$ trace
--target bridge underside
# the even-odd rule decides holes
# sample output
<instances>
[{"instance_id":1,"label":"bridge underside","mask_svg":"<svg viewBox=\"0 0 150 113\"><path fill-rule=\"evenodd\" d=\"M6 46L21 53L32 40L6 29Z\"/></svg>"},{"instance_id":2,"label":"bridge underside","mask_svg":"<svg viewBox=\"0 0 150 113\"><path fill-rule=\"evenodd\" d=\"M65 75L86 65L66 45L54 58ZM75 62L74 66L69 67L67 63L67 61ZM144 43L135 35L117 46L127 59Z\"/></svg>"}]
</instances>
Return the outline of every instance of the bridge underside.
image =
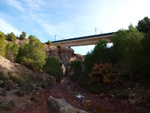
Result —
<instances>
[{"instance_id":1,"label":"bridge underside","mask_svg":"<svg viewBox=\"0 0 150 113\"><path fill-rule=\"evenodd\" d=\"M95 35L88 37L83 37L79 38L69 39L58 41L51 42L53 43L53 44L57 46L59 44L63 47L67 47L80 46L89 45L93 45L98 44L96 43L100 40L105 40L108 42L106 43L111 43L111 40L110 39L113 33L109 33L107 36L106 33L104 37L102 33L102 35Z\"/></svg>"}]
</instances>

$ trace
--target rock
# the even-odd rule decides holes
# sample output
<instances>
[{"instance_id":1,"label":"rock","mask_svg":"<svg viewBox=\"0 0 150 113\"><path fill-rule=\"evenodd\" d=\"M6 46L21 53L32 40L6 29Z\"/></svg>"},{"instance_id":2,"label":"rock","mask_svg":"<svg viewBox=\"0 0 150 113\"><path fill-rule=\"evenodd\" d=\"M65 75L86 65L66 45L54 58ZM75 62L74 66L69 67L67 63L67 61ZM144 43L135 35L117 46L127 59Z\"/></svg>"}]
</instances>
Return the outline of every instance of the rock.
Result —
<instances>
[{"instance_id":1,"label":"rock","mask_svg":"<svg viewBox=\"0 0 150 113\"><path fill-rule=\"evenodd\" d=\"M57 46L45 44L43 44L45 47L45 52L48 57L55 57L59 62L60 63L65 65L63 66L68 66L69 65L71 61L79 60L82 61L83 59L83 57L84 56L80 55L75 54L73 50L69 48L64 47L58 48L57 47ZM64 74L64 69L63 72Z\"/></svg>"},{"instance_id":2,"label":"rock","mask_svg":"<svg viewBox=\"0 0 150 113\"><path fill-rule=\"evenodd\" d=\"M65 79L62 79L61 82L62 85L65 81Z\"/></svg>"},{"instance_id":3,"label":"rock","mask_svg":"<svg viewBox=\"0 0 150 113\"><path fill-rule=\"evenodd\" d=\"M47 105L49 110L51 111L49 112L56 113L89 113L83 110L79 109L78 109L74 107L68 103L63 99L56 99L51 96L50 96L47 101Z\"/></svg>"}]
</instances>

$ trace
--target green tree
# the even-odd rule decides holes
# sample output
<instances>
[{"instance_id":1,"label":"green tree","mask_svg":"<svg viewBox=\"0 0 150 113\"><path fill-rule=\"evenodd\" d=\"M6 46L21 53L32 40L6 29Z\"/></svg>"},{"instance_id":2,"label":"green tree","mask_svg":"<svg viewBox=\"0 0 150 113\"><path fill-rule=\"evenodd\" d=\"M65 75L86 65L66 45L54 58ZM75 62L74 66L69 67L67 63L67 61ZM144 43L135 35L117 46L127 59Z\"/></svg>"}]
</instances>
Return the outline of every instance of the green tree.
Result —
<instances>
[{"instance_id":1,"label":"green tree","mask_svg":"<svg viewBox=\"0 0 150 113\"><path fill-rule=\"evenodd\" d=\"M16 37L14 33L12 31L9 35L8 33L8 40L11 41L16 41Z\"/></svg>"},{"instance_id":2,"label":"green tree","mask_svg":"<svg viewBox=\"0 0 150 113\"><path fill-rule=\"evenodd\" d=\"M18 53L19 47L19 45L18 44L8 43L6 47L6 58L10 60L11 62L15 62L16 61L16 57Z\"/></svg>"},{"instance_id":3,"label":"green tree","mask_svg":"<svg viewBox=\"0 0 150 113\"><path fill-rule=\"evenodd\" d=\"M150 32L150 19L147 17L143 18L145 19L139 21L137 27L137 29L141 32L145 33Z\"/></svg>"},{"instance_id":4,"label":"green tree","mask_svg":"<svg viewBox=\"0 0 150 113\"><path fill-rule=\"evenodd\" d=\"M62 74L62 69L59 63L56 58L52 57L53 58L48 58L46 59L46 63L43 69L44 69L45 72L53 76L56 76L56 79L59 80L60 80L60 78Z\"/></svg>"},{"instance_id":5,"label":"green tree","mask_svg":"<svg viewBox=\"0 0 150 113\"><path fill-rule=\"evenodd\" d=\"M29 41L30 40L28 44L25 44L19 48L19 50L17 58L17 62L18 62L30 68L35 69L42 69L45 64L45 61L46 55L44 51L44 47L42 43L34 36L30 35L29 37Z\"/></svg>"},{"instance_id":6,"label":"green tree","mask_svg":"<svg viewBox=\"0 0 150 113\"><path fill-rule=\"evenodd\" d=\"M130 80L131 82L136 79L139 71L139 60L141 56L140 52L142 47L141 42L144 36L144 34L140 32L135 28L131 25L129 26L129 30L120 30L116 33L115 33L111 39L113 43L113 52L115 56L115 59L119 64L123 74L124 74L126 79Z\"/></svg>"},{"instance_id":7,"label":"green tree","mask_svg":"<svg viewBox=\"0 0 150 113\"><path fill-rule=\"evenodd\" d=\"M88 72L88 73L92 71L92 67L93 67L95 63L99 64L103 63L107 63L105 62L109 63L113 63L114 61L113 57L112 48L110 48L107 46L107 42L104 40L100 40L96 45L92 53L87 54L85 58L85 62L86 72Z\"/></svg>"},{"instance_id":8,"label":"green tree","mask_svg":"<svg viewBox=\"0 0 150 113\"><path fill-rule=\"evenodd\" d=\"M4 33L0 31L0 55L4 57L5 57L5 50L6 44L5 37Z\"/></svg>"},{"instance_id":9,"label":"green tree","mask_svg":"<svg viewBox=\"0 0 150 113\"><path fill-rule=\"evenodd\" d=\"M23 31L21 35L20 33L20 38L21 40L25 40L26 38L26 33L24 32Z\"/></svg>"},{"instance_id":10,"label":"green tree","mask_svg":"<svg viewBox=\"0 0 150 113\"><path fill-rule=\"evenodd\" d=\"M51 45L52 43L53 42L50 41L46 42L46 44Z\"/></svg>"}]
</instances>

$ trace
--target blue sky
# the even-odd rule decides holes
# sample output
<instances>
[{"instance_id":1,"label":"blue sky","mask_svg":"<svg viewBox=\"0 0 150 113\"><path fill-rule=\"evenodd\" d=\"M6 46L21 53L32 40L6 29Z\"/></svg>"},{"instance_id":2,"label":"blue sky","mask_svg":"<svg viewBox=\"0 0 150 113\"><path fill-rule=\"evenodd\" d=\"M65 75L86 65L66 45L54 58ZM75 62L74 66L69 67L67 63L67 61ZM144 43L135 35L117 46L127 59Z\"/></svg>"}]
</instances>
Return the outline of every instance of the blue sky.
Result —
<instances>
[{"instance_id":1,"label":"blue sky","mask_svg":"<svg viewBox=\"0 0 150 113\"><path fill-rule=\"evenodd\" d=\"M114 32L122 28L127 29L130 24L137 25L138 21L142 19L146 16L150 17L150 6L149 8L150 0L0 0L0 30L6 34L12 32L19 36L23 30L29 35L34 35L39 38L41 42L47 42L48 40L53 41L55 40L55 35L57 36L56 40L72 38L83 36L95 34L95 28L97 28L97 34L103 33ZM76 53L85 54L95 46L86 46L84 47L73 47Z\"/></svg>"}]
</instances>

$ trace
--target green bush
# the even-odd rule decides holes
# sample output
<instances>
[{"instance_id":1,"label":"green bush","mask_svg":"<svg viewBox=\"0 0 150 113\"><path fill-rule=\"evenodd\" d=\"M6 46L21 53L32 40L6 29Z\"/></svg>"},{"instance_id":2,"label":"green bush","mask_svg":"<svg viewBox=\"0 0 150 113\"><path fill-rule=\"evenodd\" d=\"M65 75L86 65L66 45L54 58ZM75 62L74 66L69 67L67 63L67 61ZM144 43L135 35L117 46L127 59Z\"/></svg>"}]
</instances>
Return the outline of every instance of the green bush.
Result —
<instances>
[{"instance_id":1,"label":"green bush","mask_svg":"<svg viewBox=\"0 0 150 113\"><path fill-rule=\"evenodd\" d=\"M5 40L5 36L3 32L0 31L0 55L4 57L5 57L5 50L6 44L7 44Z\"/></svg>"},{"instance_id":2,"label":"green bush","mask_svg":"<svg viewBox=\"0 0 150 113\"><path fill-rule=\"evenodd\" d=\"M50 41L46 42L46 44L51 45L52 43L53 42Z\"/></svg>"},{"instance_id":3,"label":"green bush","mask_svg":"<svg viewBox=\"0 0 150 113\"><path fill-rule=\"evenodd\" d=\"M53 76L56 76L56 79L59 80L60 80L62 73L62 69L59 63L56 58L52 57L53 58L48 58L46 59L46 63L43 69L45 72Z\"/></svg>"},{"instance_id":4,"label":"green bush","mask_svg":"<svg viewBox=\"0 0 150 113\"><path fill-rule=\"evenodd\" d=\"M21 35L20 33L20 38L21 40L25 40L26 38L26 33L24 32L23 31Z\"/></svg>"},{"instance_id":5,"label":"green bush","mask_svg":"<svg viewBox=\"0 0 150 113\"><path fill-rule=\"evenodd\" d=\"M17 57L17 62L22 64L23 65L27 66L29 68L37 70L42 69L45 64L45 61L46 55L44 51L44 47L42 43L34 36L30 35L29 37L29 41L30 40L28 44L25 44L19 48L19 51Z\"/></svg>"},{"instance_id":6,"label":"green bush","mask_svg":"<svg viewBox=\"0 0 150 113\"><path fill-rule=\"evenodd\" d=\"M16 83L20 86L24 85L25 81L25 79L19 74L21 73L16 72L12 72L10 73L9 74L9 79Z\"/></svg>"},{"instance_id":7,"label":"green bush","mask_svg":"<svg viewBox=\"0 0 150 113\"><path fill-rule=\"evenodd\" d=\"M58 43L57 48L61 48L61 45L59 44Z\"/></svg>"},{"instance_id":8,"label":"green bush","mask_svg":"<svg viewBox=\"0 0 150 113\"><path fill-rule=\"evenodd\" d=\"M71 65L71 67L78 71L81 71L82 70L82 66L81 65L82 61L72 61L70 65Z\"/></svg>"},{"instance_id":9,"label":"green bush","mask_svg":"<svg viewBox=\"0 0 150 113\"><path fill-rule=\"evenodd\" d=\"M14 33L12 31L9 35L8 33L8 40L11 41L16 41L16 37Z\"/></svg>"},{"instance_id":10,"label":"green bush","mask_svg":"<svg viewBox=\"0 0 150 113\"><path fill-rule=\"evenodd\" d=\"M16 57L18 53L19 49L19 45L18 44L8 43L6 47L6 58L12 62L15 62L16 61Z\"/></svg>"}]
</instances>

